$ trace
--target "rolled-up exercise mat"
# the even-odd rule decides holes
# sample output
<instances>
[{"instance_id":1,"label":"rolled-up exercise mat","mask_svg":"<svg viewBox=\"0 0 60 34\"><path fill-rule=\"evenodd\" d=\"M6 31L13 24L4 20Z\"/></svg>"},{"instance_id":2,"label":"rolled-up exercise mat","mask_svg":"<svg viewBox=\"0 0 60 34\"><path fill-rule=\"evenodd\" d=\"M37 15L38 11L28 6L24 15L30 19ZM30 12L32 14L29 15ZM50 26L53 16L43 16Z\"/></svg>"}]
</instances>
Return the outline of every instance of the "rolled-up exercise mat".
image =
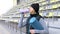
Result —
<instances>
[{"instance_id":1,"label":"rolled-up exercise mat","mask_svg":"<svg viewBox=\"0 0 60 34\"><path fill-rule=\"evenodd\" d=\"M44 28L40 22L34 17L32 18L31 18L29 22L30 23L30 27L31 26L35 29L40 30L44 30Z\"/></svg>"}]
</instances>

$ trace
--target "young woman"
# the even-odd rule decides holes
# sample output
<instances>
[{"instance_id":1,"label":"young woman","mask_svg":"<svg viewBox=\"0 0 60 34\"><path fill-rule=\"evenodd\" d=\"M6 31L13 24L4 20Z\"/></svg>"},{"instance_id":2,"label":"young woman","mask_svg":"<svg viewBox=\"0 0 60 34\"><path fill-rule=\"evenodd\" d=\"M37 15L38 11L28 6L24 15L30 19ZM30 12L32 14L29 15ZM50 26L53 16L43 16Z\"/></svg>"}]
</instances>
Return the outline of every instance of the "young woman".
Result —
<instances>
[{"instance_id":1,"label":"young woman","mask_svg":"<svg viewBox=\"0 0 60 34\"><path fill-rule=\"evenodd\" d=\"M27 28L26 26L27 30L26 28L27 34L28 34L29 26L29 21L32 17L36 17L38 21L41 17L42 18L41 14L40 16L39 13L39 4L38 3L34 3L34 5L33 3L29 9L30 9L30 16L27 20ZM31 25L30 28L30 34L40 34L38 33L34 33L36 32L32 29L34 29Z\"/></svg>"}]
</instances>

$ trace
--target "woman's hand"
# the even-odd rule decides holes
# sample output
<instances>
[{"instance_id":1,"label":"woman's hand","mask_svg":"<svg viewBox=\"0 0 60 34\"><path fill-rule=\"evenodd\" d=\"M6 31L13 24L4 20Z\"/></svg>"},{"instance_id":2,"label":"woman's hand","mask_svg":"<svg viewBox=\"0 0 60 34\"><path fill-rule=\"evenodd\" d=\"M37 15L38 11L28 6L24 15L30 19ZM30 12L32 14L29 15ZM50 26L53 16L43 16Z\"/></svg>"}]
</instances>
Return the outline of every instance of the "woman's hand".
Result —
<instances>
[{"instance_id":1,"label":"woman's hand","mask_svg":"<svg viewBox=\"0 0 60 34\"><path fill-rule=\"evenodd\" d=\"M36 32L32 29L30 29L30 33L33 34Z\"/></svg>"}]
</instances>

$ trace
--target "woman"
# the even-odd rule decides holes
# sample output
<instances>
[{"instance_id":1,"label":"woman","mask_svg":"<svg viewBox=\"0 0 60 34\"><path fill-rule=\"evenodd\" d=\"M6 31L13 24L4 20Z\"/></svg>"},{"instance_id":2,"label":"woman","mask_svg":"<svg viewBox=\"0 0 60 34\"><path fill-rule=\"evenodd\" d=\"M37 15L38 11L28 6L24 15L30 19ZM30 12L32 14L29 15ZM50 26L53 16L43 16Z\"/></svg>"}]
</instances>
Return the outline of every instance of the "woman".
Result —
<instances>
[{"instance_id":1,"label":"woman","mask_svg":"<svg viewBox=\"0 0 60 34\"><path fill-rule=\"evenodd\" d=\"M34 29L31 25L30 28L29 27L30 23L29 25L29 21L32 17L36 17L38 21L41 17L42 18L43 17L39 15L39 4L38 3L34 3L34 5L33 3L29 9L30 9L30 16L27 20L27 28L26 26L27 30L26 28L27 34L28 34L28 30L30 29L30 31L31 33L29 34L35 34L33 33L38 34L40 33L35 33L33 29Z\"/></svg>"}]
</instances>

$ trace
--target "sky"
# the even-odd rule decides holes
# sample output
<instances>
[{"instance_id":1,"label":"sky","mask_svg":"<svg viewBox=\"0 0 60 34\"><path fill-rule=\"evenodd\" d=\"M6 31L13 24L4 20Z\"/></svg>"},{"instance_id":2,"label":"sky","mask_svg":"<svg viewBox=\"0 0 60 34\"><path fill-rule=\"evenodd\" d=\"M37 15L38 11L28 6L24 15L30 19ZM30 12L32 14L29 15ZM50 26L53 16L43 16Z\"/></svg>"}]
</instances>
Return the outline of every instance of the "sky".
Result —
<instances>
[{"instance_id":1,"label":"sky","mask_svg":"<svg viewBox=\"0 0 60 34\"><path fill-rule=\"evenodd\" d=\"M10 10L13 6L13 0L0 0L0 15L1 15L5 13Z\"/></svg>"}]
</instances>

